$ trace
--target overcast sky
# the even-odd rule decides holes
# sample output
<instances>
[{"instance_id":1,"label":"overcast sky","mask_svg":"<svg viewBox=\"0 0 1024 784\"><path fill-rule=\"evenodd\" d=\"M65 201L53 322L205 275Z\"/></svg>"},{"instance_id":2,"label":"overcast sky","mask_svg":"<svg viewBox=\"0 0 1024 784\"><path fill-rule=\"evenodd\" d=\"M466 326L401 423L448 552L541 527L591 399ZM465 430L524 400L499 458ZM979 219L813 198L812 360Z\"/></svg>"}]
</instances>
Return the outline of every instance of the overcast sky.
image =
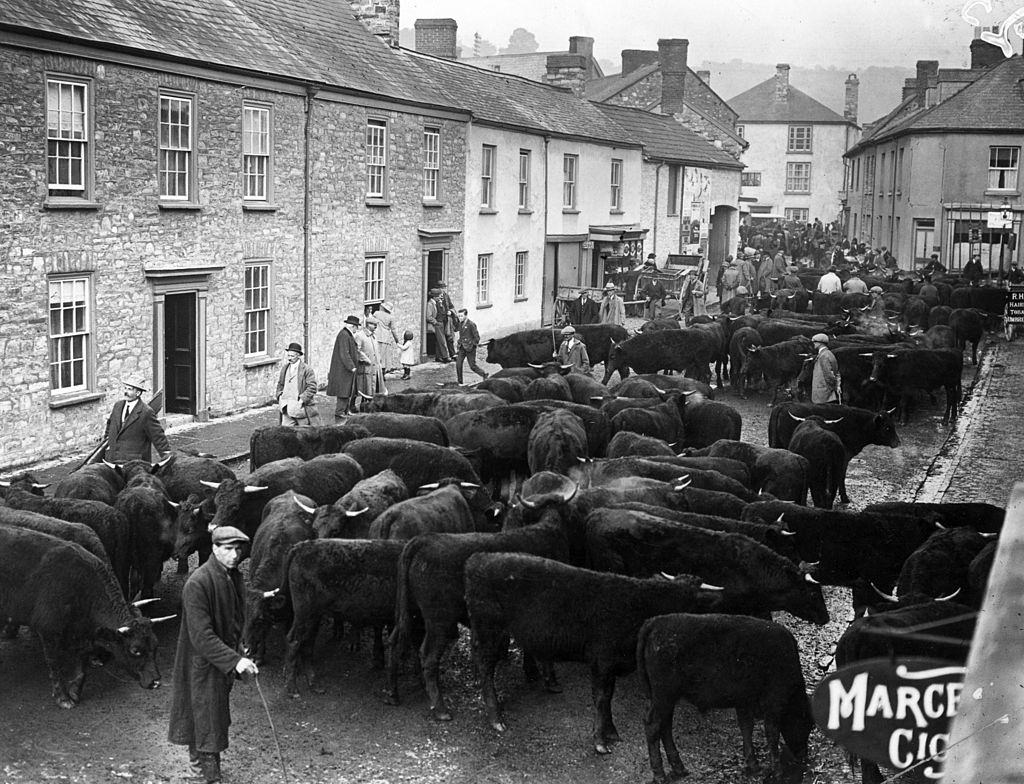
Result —
<instances>
[{"instance_id":1,"label":"overcast sky","mask_svg":"<svg viewBox=\"0 0 1024 784\"><path fill-rule=\"evenodd\" d=\"M470 43L476 31L500 48L507 45L511 30L522 26L535 34L541 51L566 50L569 36L582 35L595 38L595 57L619 63L621 49L656 49L658 38L688 38L690 63L739 59L749 62L783 62L806 67L833 65L858 70L871 65L898 65L912 68L917 59L938 59L944 68L968 65L972 28L961 16L966 0L725 0L635 0L629 3L605 0L401 0L402 26L411 28L416 18L454 18L459 24L459 40ZM997 25L1019 7L1024 0L990 0L992 11L986 13L983 0L976 0L970 11L984 24ZM1011 37L1019 52L1020 39Z\"/></svg>"}]
</instances>

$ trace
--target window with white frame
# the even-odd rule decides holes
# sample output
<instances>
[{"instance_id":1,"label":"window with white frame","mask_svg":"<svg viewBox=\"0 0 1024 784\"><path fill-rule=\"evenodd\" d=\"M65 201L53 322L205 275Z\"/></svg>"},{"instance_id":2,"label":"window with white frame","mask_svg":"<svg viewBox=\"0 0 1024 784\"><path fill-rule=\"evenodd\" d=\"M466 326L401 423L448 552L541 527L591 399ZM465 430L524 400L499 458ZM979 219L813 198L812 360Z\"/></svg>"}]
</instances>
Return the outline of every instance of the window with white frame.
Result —
<instances>
[{"instance_id":1,"label":"window with white frame","mask_svg":"<svg viewBox=\"0 0 1024 784\"><path fill-rule=\"evenodd\" d=\"M267 354L272 343L270 334L271 324L271 265L269 261L247 262L244 269L245 335L245 355L250 356Z\"/></svg>"},{"instance_id":2,"label":"window with white frame","mask_svg":"<svg viewBox=\"0 0 1024 784\"><path fill-rule=\"evenodd\" d=\"M573 154L565 154L563 160L563 209L576 209L578 166L578 156Z\"/></svg>"},{"instance_id":3,"label":"window with white frame","mask_svg":"<svg viewBox=\"0 0 1024 784\"><path fill-rule=\"evenodd\" d=\"M515 256L514 283L514 295L515 299L524 299L526 296L526 275L528 260L528 251L518 251Z\"/></svg>"},{"instance_id":4,"label":"window with white frame","mask_svg":"<svg viewBox=\"0 0 1024 784\"><path fill-rule=\"evenodd\" d=\"M791 125L788 129L788 139L787 152L793 153L798 152L802 152L807 153L811 152L812 138L812 126L808 125Z\"/></svg>"},{"instance_id":5,"label":"window with white frame","mask_svg":"<svg viewBox=\"0 0 1024 784\"><path fill-rule=\"evenodd\" d=\"M785 191L791 193L810 193L810 184L811 164L802 162L791 162L787 163L786 174L786 182Z\"/></svg>"},{"instance_id":6,"label":"window with white frame","mask_svg":"<svg viewBox=\"0 0 1024 784\"><path fill-rule=\"evenodd\" d=\"M989 182L988 186L990 190L1016 190L1018 183L1018 171L1020 147L1016 146L992 146L990 150L989 173Z\"/></svg>"},{"instance_id":7,"label":"window with white frame","mask_svg":"<svg viewBox=\"0 0 1024 784\"><path fill-rule=\"evenodd\" d=\"M440 164L440 129L436 127L425 127L423 134L423 200L434 201L439 200Z\"/></svg>"},{"instance_id":8,"label":"window with white frame","mask_svg":"<svg viewBox=\"0 0 1024 784\"><path fill-rule=\"evenodd\" d=\"M622 177L623 161L620 159L611 159L610 186L610 209L613 211L622 211Z\"/></svg>"},{"instance_id":9,"label":"window with white frame","mask_svg":"<svg viewBox=\"0 0 1024 784\"><path fill-rule=\"evenodd\" d=\"M526 149L519 150L519 172L518 195L518 209L525 210L529 209L530 203L530 184L531 162L531 151Z\"/></svg>"},{"instance_id":10,"label":"window with white frame","mask_svg":"<svg viewBox=\"0 0 1024 784\"><path fill-rule=\"evenodd\" d=\"M875 178L875 171L876 155L871 155L865 157L864 182L864 194L873 194Z\"/></svg>"},{"instance_id":11,"label":"window with white frame","mask_svg":"<svg viewBox=\"0 0 1024 784\"><path fill-rule=\"evenodd\" d=\"M386 260L385 255L372 255L364 258L364 305L380 303L384 300Z\"/></svg>"},{"instance_id":12,"label":"window with white frame","mask_svg":"<svg viewBox=\"0 0 1024 784\"><path fill-rule=\"evenodd\" d=\"M492 254L478 254L476 278L476 305L486 305L490 304L489 289Z\"/></svg>"},{"instance_id":13,"label":"window with white frame","mask_svg":"<svg viewBox=\"0 0 1024 784\"><path fill-rule=\"evenodd\" d=\"M88 83L61 78L53 78L46 81L47 129L47 183L49 195L53 196L87 198L90 132L89 96Z\"/></svg>"},{"instance_id":14,"label":"window with white frame","mask_svg":"<svg viewBox=\"0 0 1024 784\"><path fill-rule=\"evenodd\" d=\"M741 172L741 186L753 187L757 187L761 186L762 172Z\"/></svg>"},{"instance_id":15,"label":"window with white frame","mask_svg":"<svg viewBox=\"0 0 1024 784\"><path fill-rule=\"evenodd\" d=\"M794 222L807 223L809 219L809 208L785 208L784 213L785 220Z\"/></svg>"},{"instance_id":16,"label":"window with white frame","mask_svg":"<svg viewBox=\"0 0 1024 784\"><path fill-rule=\"evenodd\" d=\"M243 109L243 176L244 184L243 199L255 201L268 201L270 197L271 151L271 110L266 106L244 104Z\"/></svg>"},{"instance_id":17,"label":"window with white frame","mask_svg":"<svg viewBox=\"0 0 1024 784\"><path fill-rule=\"evenodd\" d=\"M745 125L737 125L735 128L736 134L739 138L744 139L745 137Z\"/></svg>"},{"instance_id":18,"label":"window with white frame","mask_svg":"<svg viewBox=\"0 0 1024 784\"><path fill-rule=\"evenodd\" d=\"M482 145L481 172L481 199L480 204L482 208L489 209L494 209L494 181L495 169L496 147L492 145Z\"/></svg>"},{"instance_id":19,"label":"window with white frame","mask_svg":"<svg viewBox=\"0 0 1024 784\"><path fill-rule=\"evenodd\" d=\"M192 197L193 159L193 98L176 95L160 95L159 135L159 185L160 199L188 202Z\"/></svg>"},{"instance_id":20,"label":"window with white frame","mask_svg":"<svg viewBox=\"0 0 1024 784\"><path fill-rule=\"evenodd\" d=\"M82 391L88 389L91 328L90 277L82 276L49 279L50 386L52 391L60 393Z\"/></svg>"},{"instance_id":21,"label":"window with white frame","mask_svg":"<svg viewBox=\"0 0 1024 784\"><path fill-rule=\"evenodd\" d=\"M367 198L374 199L385 199L387 195L387 136L388 128L386 120L374 119L368 119L366 130L366 148Z\"/></svg>"}]
</instances>

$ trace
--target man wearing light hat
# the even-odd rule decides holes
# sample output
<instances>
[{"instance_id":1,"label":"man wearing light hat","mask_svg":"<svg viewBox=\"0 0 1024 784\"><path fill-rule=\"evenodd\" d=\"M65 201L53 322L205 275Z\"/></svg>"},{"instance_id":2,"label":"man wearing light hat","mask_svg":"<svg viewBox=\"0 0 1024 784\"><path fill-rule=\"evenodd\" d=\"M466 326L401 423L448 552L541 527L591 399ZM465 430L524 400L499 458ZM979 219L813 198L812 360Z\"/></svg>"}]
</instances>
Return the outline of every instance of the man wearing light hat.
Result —
<instances>
[{"instance_id":1,"label":"man wearing light hat","mask_svg":"<svg viewBox=\"0 0 1024 784\"><path fill-rule=\"evenodd\" d=\"M361 323L358 316L348 315L336 338L329 370L325 394L336 397L335 420L350 414L354 398L357 394L356 379L359 366L359 352L354 333Z\"/></svg>"},{"instance_id":2,"label":"man wearing light hat","mask_svg":"<svg viewBox=\"0 0 1024 784\"><path fill-rule=\"evenodd\" d=\"M624 303L621 297L617 293L615 283L609 282L604 286L604 296L600 305L599 312L599 319L601 324L612 324L625 327L625 314Z\"/></svg>"},{"instance_id":3,"label":"man wearing light hat","mask_svg":"<svg viewBox=\"0 0 1024 784\"><path fill-rule=\"evenodd\" d=\"M300 344L292 341L286 350L286 361L280 372L276 390L276 398L281 417L281 424L287 426L311 426L311 417L317 414L313 403L317 387L315 371L301 359L303 352Z\"/></svg>"},{"instance_id":4,"label":"man wearing light hat","mask_svg":"<svg viewBox=\"0 0 1024 784\"><path fill-rule=\"evenodd\" d=\"M181 592L181 622L174 662L168 740L174 744L188 746L191 772L210 783L221 781L220 755L229 745L228 734L231 721L229 695L235 679L258 675L256 663L239 653L245 616L245 587L238 568L250 539L246 534L233 526L219 526L212 531L213 555L188 578Z\"/></svg>"},{"instance_id":5,"label":"man wearing light hat","mask_svg":"<svg viewBox=\"0 0 1024 784\"><path fill-rule=\"evenodd\" d=\"M817 352L814 362L812 377L811 396L811 402L815 404L828 403L839 403L841 385L838 363L834 355L828 348L829 338L825 333L817 333L811 338Z\"/></svg>"},{"instance_id":6,"label":"man wearing light hat","mask_svg":"<svg viewBox=\"0 0 1024 784\"><path fill-rule=\"evenodd\" d=\"M591 369L588 355L585 344L577 337L575 328L571 325L565 327L561 330L562 340L556 355L560 365L572 365L572 372L589 374Z\"/></svg>"},{"instance_id":7,"label":"man wearing light hat","mask_svg":"<svg viewBox=\"0 0 1024 784\"><path fill-rule=\"evenodd\" d=\"M162 460L172 450L154 410L140 399L141 394L148 389L145 379L139 374L125 377L123 399L114 404L106 425L107 446L103 460L118 464L133 460L152 460L151 448L155 446Z\"/></svg>"}]
</instances>

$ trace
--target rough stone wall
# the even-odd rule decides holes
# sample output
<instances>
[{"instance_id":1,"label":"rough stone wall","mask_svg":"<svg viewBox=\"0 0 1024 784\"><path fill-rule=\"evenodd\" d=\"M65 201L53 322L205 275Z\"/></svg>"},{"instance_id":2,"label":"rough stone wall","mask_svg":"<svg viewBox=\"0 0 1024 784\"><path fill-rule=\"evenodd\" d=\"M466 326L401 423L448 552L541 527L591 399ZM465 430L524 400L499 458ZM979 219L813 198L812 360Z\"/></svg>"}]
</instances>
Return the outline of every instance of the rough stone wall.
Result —
<instances>
[{"instance_id":1,"label":"rough stone wall","mask_svg":"<svg viewBox=\"0 0 1024 784\"><path fill-rule=\"evenodd\" d=\"M303 340L303 278L304 98L118 65L5 47L0 50L0 99L9 120L0 126L4 171L0 189L0 468L86 449L99 441L111 404L121 395L120 377L133 371L154 378L154 291L145 267L224 265L209 276L206 341L206 392L210 415L217 416L265 403L273 395L277 365L244 368L244 268L246 259L271 259L273 305L272 358L291 340ZM458 123L436 122L417 115L390 114L389 166L392 186L390 208L365 205L365 109L314 100L314 172L310 343L306 355L324 378L335 333L350 305L362 302L363 258L367 248L389 248L387 297L395 299L400 313L420 313L422 266L417 229L422 226L460 226L462 189L449 188L442 194L447 206L424 208L421 198L423 126L441 125L444 184L464 181L464 128ZM53 210L42 207L47 196L45 73L89 76L94 123L94 195L99 209ZM58 408L49 386L48 275L87 271L92 277L94 379L85 400ZM157 132L160 89L182 90L195 95L196 132L194 146L200 210L163 210L158 207ZM248 98L273 105L273 211L242 211L242 102ZM452 273L461 268L461 244L452 248Z\"/></svg>"}]
</instances>

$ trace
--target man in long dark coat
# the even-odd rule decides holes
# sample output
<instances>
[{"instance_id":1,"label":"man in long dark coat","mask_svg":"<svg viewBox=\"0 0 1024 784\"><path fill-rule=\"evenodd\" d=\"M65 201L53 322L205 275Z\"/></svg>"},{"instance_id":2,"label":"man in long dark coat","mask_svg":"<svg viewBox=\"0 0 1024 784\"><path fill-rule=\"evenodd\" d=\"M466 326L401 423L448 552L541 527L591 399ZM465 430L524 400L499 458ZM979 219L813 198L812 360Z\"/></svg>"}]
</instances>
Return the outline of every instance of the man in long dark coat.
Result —
<instances>
[{"instance_id":1,"label":"man in long dark coat","mask_svg":"<svg viewBox=\"0 0 1024 784\"><path fill-rule=\"evenodd\" d=\"M155 412L140 397L147 387L141 376L132 376L124 379L124 398L114 404L106 425L107 444L104 459L113 463L122 463L132 460L151 460L152 454L151 449L155 446L161 459L172 450Z\"/></svg>"},{"instance_id":2,"label":"man in long dark coat","mask_svg":"<svg viewBox=\"0 0 1024 784\"><path fill-rule=\"evenodd\" d=\"M228 733L230 722L229 695L235 676L255 676L259 670L254 662L238 653L245 614L243 579L237 568L249 539L242 531L230 526L220 526L213 531L213 556L197 569L183 586L181 602L181 623L174 664L171 712L168 738L171 743L188 746L192 772L205 778L208 784L220 781L220 753L228 747Z\"/></svg>"},{"instance_id":3,"label":"man in long dark coat","mask_svg":"<svg viewBox=\"0 0 1024 784\"><path fill-rule=\"evenodd\" d=\"M360 326L360 319L354 315L349 315L337 336L332 355L325 393L336 397L335 418L341 418L351 413L353 400L357 391L356 379L359 366L359 351L357 342L354 336L354 330Z\"/></svg>"}]
</instances>

